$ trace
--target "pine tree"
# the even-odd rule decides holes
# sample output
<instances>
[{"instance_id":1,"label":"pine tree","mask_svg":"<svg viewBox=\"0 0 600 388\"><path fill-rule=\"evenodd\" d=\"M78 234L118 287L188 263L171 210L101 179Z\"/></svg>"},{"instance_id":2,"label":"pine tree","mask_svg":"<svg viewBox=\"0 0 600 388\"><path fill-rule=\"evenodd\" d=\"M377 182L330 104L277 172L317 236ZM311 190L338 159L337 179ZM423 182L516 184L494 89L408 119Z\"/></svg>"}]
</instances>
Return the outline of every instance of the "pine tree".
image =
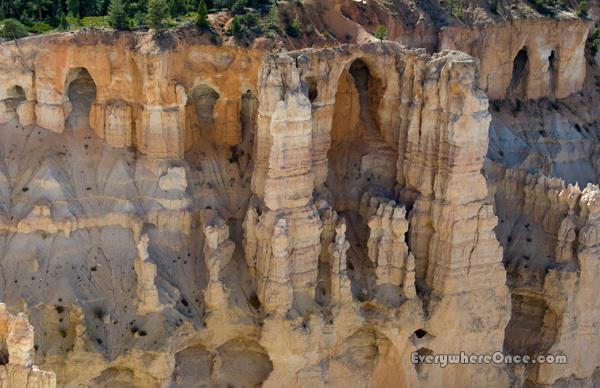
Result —
<instances>
[{"instance_id":1,"label":"pine tree","mask_svg":"<svg viewBox=\"0 0 600 388\"><path fill-rule=\"evenodd\" d=\"M72 17L79 18L80 14L79 0L67 0L67 12L68 16Z\"/></svg>"},{"instance_id":2,"label":"pine tree","mask_svg":"<svg viewBox=\"0 0 600 388\"><path fill-rule=\"evenodd\" d=\"M20 22L14 19L4 19L4 25L2 29L0 29L0 37L7 39L16 39L24 37L28 35L27 27Z\"/></svg>"},{"instance_id":3,"label":"pine tree","mask_svg":"<svg viewBox=\"0 0 600 388\"><path fill-rule=\"evenodd\" d=\"M168 11L168 3L164 0L150 0L148 3L148 7L146 15L146 22L150 28L157 30L162 30L164 27L164 20L167 15Z\"/></svg>"},{"instance_id":4,"label":"pine tree","mask_svg":"<svg viewBox=\"0 0 600 388\"><path fill-rule=\"evenodd\" d=\"M202 31L206 30L210 28L210 23L208 17L208 9L206 4L204 0L200 0L198 8L196 23L197 27Z\"/></svg>"},{"instance_id":5,"label":"pine tree","mask_svg":"<svg viewBox=\"0 0 600 388\"><path fill-rule=\"evenodd\" d=\"M42 20L43 18L44 12L45 14L48 9L50 9L52 3L48 0L28 0L26 5L29 10L35 13L33 14L36 15L38 20Z\"/></svg>"},{"instance_id":6,"label":"pine tree","mask_svg":"<svg viewBox=\"0 0 600 388\"><path fill-rule=\"evenodd\" d=\"M123 4L121 0L111 0L108 10L108 18L110 25L114 28L118 30L124 30L128 28L128 17Z\"/></svg>"},{"instance_id":7,"label":"pine tree","mask_svg":"<svg viewBox=\"0 0 600 388\"><path fill-rule=\"evenodd\" d=\"M69 24L63 11L60 7L59 9L56 16L56 17L58 24L58 28L62 30L68 30L69 28Z\"/></svg>"},{"instance_id":8,"label":"pine tree","mask_svg":"<svg viewBox=\"0 0 600 388\"><path fill-rule=\"evenodd\" d=\"M79 8L80 16L91 16L98 15L98 9L97 7L98 5L96 0L79 0Z\"/></svg>"}]
</instances>

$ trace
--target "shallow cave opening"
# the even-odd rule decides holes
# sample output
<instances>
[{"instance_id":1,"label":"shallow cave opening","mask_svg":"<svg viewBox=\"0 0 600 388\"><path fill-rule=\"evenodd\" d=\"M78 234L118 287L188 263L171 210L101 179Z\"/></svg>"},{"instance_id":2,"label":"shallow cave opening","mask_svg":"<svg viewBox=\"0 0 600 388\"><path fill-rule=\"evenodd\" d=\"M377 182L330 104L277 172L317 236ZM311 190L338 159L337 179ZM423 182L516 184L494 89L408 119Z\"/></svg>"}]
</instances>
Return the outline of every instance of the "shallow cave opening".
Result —
<instances>
[{"instance_id":1,"label":"shallow cave opening","mask_svg":"<svg viewBox=\"0 0 600 388\"><path fill-rule=\"evenodd\" d=\"M205 208L209 207L218 211L224 206L230 208L221 215L228 217L238 208L238 197L235 191L238 187L240 160L243 156L241 150L230 145L224 144L217 134L216 127L218 118L216 113L217 105L222 96L215 89L206 84L199 84L192 88L188 93L186 108L186 136L184 157L194 172L191 177L193 184L201 188L202 197L198 198L200 207ZM244 113L240 112L240 120L244 118ZM205 195L208 191L212 195Z\"/></svg>"},{"instance_id":2,"label":"shallow cave opening","mask_svg":"<svg viewBox=\"0 0 600 388\"><path fill-rule=\"evenodd\" d=\"M191 158L194 162L199 162L210 154L214 154L216 151L217 140L214 136L215 120L215 107L220 97L219 93L211 87L205 84L201 84L192 88L189 92L186 107L186 151L185 155L186 159Z\"/></svg>"},{"instance_id":3,"label":"shallow cave opening","mask_svg":"<svg viewBox=\"0 0 600 388\"><path fill-rule=\"evenodd\" d=\"M84 68L74 68L69 70L67 77L67 85L66 92L68 99L71 104L72 109L67 119L68 126L89 127L89 116L92 103L96 100L96 85L88 70Z\"/></svg>"},{"instance_id":4,"label":"shallow cave opening","mask_svg":"<svg viewBox=\"0 0 600 388\"><path fill-rule=\"evenodd\" d=\"M240 118L242 130L242 138L245 139L246 133L253 130L255 110L257 105L255 97L251 90L247 89L241 96L241 101Z\"/></svg>"},{"instance_id":5,"label":"shallow cave opening","mask_svg":"<svg viewBox=\"0 0 600 388\"><path fill-rule=\"evenodd\" d=\"M328 305L330 301L331 293L331 268L329 264L324 262L320 260L318 266L318 274L317 281L315 289L315 301L319 306L324 307Z\"/></svg>"},{"instance_id":6,"label":"shallow cave opening","mask_svg":"<svg viewBox=\"0 0 600 388\"><path fill-rule=\"evenodd\" d=\"M314 78L309 77L306 82L308 91L308 96L311 103L315 101L317 99L318 95L318 91L317 84Z\"/></svg>"},{"instance_id":7,"label":"shallow cave opening","mask_svg":"<svg viewBox=\"0 0 600 388\"><path fill-rule=\"evenodd\" d=\"M527 82L529 71L529 67L528 52L526 47L523 47L516 55L513 61L513 65L511 81L510 81L508 93L509 97L523 99L526 97Z\"/></svg>"},{"instance_id":8,"label":"shallow cave opening","mask_svg":"<svg viewBox=\"0 0 600 388\"><path fill-rule=\"evenodd\" d=\"M214 89L208 85L204 84L200 84L193 87L188 93L188 97L186 107L186 149L193 148L198 145L206 144L210 143L214 143L213 134L215 126L215 106L220 98L219 93Z\"/></svg>"},{"instance_id":9,"label":"shallow cave opening","mask_svg":"<svg viewBox=\"0 0 600 388\"><path fill-rule=\"evenodd\" d=\"M367 125L367 130L378 130L378 126L376 118L376 110L382 97L380 92L382 87L382 81L372 75L367 64L359 58L353 62L348 70L354 81L354 86L358 92L360 107L359 105L361 119L365 121Z\"/></svg>"},{"instance_id":10,"label":"shallow cave opening","mask_svg":"<svg viewBox=\"0 0 600 388\"><path fill-rule=\"evenodd\" d=\"M213 362L213 370L212 375L216 381L216 386L227 387L257 387L262 386L263 382L267 379L273 370L273 364L265 348L255 341L247 338L237 338L229 341L217 348L215 358L219 358Z\"/></svg>"},{"instance_id":11,"label":"shallow cave opening","mask_svg":"<svg viewBox=\"0 0 600 388\"><path fill-rule=\"evenodd\" d=\"M26 100L26 95L24 90L20 85L16 85L8 89L6 103L7 109L16 110L20 103Z\"/></svg>"},{"instance_id":12,"label":"shallow cave opening","mask_svg":"<svg viewBox=\"0 0 600 388\"><path fill-rule=\"evenodd\" d=\"M220 97L218 93L212 88L206 85L199 85L192 90L191 101L195 110L198 119L197 123L201 129L212 129L214 126L214 107Z\"/></svg>"},{"instance_id":13,"label":"shallow cave opening","mask_svg":"<svg viewBox=\"0 0 600 388\"><path fill-rule=\"evenodd\" d=\"M212 367L213 357L209 351L202 345L193 345L175 354L175 367L173 375L172 387L210 386L211 382L210 376Z\"/></svg>"}]
</instances>

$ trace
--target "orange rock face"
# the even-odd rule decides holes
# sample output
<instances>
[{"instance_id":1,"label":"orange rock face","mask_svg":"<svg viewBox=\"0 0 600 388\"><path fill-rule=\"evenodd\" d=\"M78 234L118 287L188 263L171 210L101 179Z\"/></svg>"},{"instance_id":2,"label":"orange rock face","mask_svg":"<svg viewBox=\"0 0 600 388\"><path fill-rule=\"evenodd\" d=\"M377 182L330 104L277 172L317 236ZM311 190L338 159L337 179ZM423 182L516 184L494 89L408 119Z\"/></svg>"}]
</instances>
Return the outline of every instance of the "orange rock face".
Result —
<instances>
[{"instance_id":1,"label":"orange rock face","mask_svg":"<svg viewBox=\"0 0 600 388\"><path fill-rule=\"evenodd\" d=\"M597 344L598 310L594 260L597 256L598 188L591 185L583 190L546 177L534 178L517 169L532 167L545 156L560 169L573 159L541 149L539 158L514 156L508 150L522 146L506 134L514 125L504 106L489 106L487 98L525 101L545 97L560 99L583 88L578 69L586 64L582 49L585 22L538 22L518 28L489 27L476 31L450 27L439 34L442 47L465 50L480 60L456 50L431 54L390 41L373 42L366 30L355 31L367 44L277 52L208 45L197 37L89 31L33 38L1 45L0 70L0 239L3 299L10 309L26 311L37 335L23 317L6 317L7 379L13 362L24 371L33 370L24 386L129 386L134 387L247 386L280 387L510 386L513 382L551 384L571 376L591 382L599 360L597 352L582 352L584 340ZM525 371L506 364L438 365L412 362L414 357L435 354L490 354L502 350L566 352L577 364L563 368L547 365ZM556 257L544 282L509 262L508 237L522 212L545 239L542 245ZM489 60L492 42L507 46L506 62Z\"/></svg>"}]
</instances>

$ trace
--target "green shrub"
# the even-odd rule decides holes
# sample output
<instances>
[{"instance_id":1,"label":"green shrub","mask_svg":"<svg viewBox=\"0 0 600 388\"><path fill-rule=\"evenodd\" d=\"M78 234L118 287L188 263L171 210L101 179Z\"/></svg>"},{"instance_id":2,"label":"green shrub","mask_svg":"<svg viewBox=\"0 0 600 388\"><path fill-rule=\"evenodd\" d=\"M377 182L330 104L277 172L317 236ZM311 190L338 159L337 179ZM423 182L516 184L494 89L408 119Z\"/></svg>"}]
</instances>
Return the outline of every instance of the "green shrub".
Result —
<instances>
[{"instance_id":1,"label":"green shrub","mask_svg":"<svg viewBox=\"0 0 600 388\"><path fill-rule=\"evenodd\" d=\"M280 34L282 30L281 29L279 18L279 13L277 7L272 7L267 15L265 19L265 25L267 30L275 32Z\"/></svg>"},{"instance_id":2,"label":"green shrub","mask_svg":"<svg viewBox=\"0 0 600 388\"><path fill-rule=\"evenodd\" d=\"M588 4L587 0L580 0L578 4L576 9L576 13L578 17L587 17L588 15Z\"/></svg>"},{"instance_id":3,"label":"green shrub","mask_svg":"<svg viewBox=\"0 0 600 388\"><path fill-rule=\"evenodd\" d=\"M242 28L239 16L236 16L232 19L229 32L235 37L237 38L241 38L243 34L242 33Z\"/></svg>"},{"instance_id":4,"label":"green shrub","mask_svg":"<svg viewBox=\"0 0 600 388\"><path fill-rule=\"evenodd\" d=\"M231 24L229 33L238 39L249 38L252 34L258 34L262 32L262 28L260 27L258 15L254 12L249 12L243 15L238 15L233 18Z\"/></svg>"},{"instance_id":5,"label":"green shrub","mask_svg":"<svg viewBox=\"0 0 600 388\"><path fill-rule=\"evenodd\" d=\"M13 19L5 19L0 34L1 37L9 40L22 38L28 36L28 30L26 26L17 20Z\"/></svg>"},{"instance_id":6,"label":"green shrub","mask_svg":"<svg viewBox=\"0 0 600 388\"><path fill-rule=\"evenodd\" d=\"M286 33L290 36L295 38L299 37L302 33L302 28L301 28L299 20L295 18L289 22L286 26Z\"/></svg>"},{"instance_id":7,"label":"green shrub","mask_svg":"<svg viewBox=\"0 0 600 388\"><path fill-rule=\"evenodd\" d=\"M81 24L83 27L106 28L110 28L110 24L108 20L108 17L104 16L87 16L81 19Z\"/></svg>"},{"instance_id":8,"label":"green shrub","mask_svg":"<svg viewBox=\"0 0 600 388\"><path fill-rule=\"evenodd\" d=\"M531 0L534 7L538 12L544 15L553 17L557 14L558 8L563 7L565 4L563 0Z\"/></svg>"},{"instance_id":9,"label":"green shrub","mask_svg":"<svg viewBox=\"0 0 600 388\"><path fill-rule=\"evenodd\" d=\"M145 19L145 15L140 11L139 11L135 13L132 20L132 25L133 23L134 27L142 27L146 26Z\"/></svg>"},{"instance_id":10,"label":"green shrub","mask_svg":"<svg viewBox=\"0 0 600 388\"><path fill-rule=\"evenodd\" d=\"M591 50L592 55L596 56L595 55L600 47L600 28L595 28L588 38L588 40Z\"/></svg>"},{"instance_id":11,"label":"green shrub","mask_svg":"<svg viewBox=\"0 0 600 388\"><path fill-rule=\"evenodd\" d=\"M73 17L67 16L66 19L67 22L71 28L75 26L81 26L81 19L77 17Z\"/></svg>"},{"instance_id":12,"label":"green shrub","mask_svg":"<svg viewBox=\"0 0 600 388\"><path fill-rule=\"evenodd\" d=\"M378 25L376 28L374 35L377 39L383 40L387 37L388 33L387 27L384 25Z\"/></svg>"},{"instance_id":13,"label":"green shrub","mask_svg":"<svg viewBox=\"0 0 600 388\"><path fill-rule=\"evenodd\" d=\"M448 8L449 12L455 17L461 19L463 14L464 0L448 0Z\"/></svg>"},{"instance_id":14,"label":"green shrub","mask_svg":"<svg viewBox=\"0 0 600 388\"><path fill-rule=\"evenodd\" d=\"M234 15L242 15L246 13L247 1L245 0L236 0L231 8Z\"/></svg>"},{"instance_id":15,"label":"green shrub","mask_svg":"<svg viewBox=\"0 0 600 388\"><path fill-rule=\"evenodd\" d=\"M50 31L54 28L49 24L45 22L34 22L30 28L29 26L29 30L31 33L38 34L45 33Z\"/></svg>"}]
</instances>

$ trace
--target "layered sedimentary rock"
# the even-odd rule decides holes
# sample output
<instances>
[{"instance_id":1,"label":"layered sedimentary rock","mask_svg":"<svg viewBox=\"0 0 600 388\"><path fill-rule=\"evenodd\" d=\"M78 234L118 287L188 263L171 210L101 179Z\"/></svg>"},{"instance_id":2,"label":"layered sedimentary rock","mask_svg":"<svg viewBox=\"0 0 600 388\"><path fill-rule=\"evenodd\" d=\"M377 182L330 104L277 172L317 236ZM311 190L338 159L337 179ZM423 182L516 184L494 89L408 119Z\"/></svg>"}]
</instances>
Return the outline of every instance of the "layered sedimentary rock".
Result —
<instances>
[{"instance_id":1,"label":"layered sedimentary rock","mask_svg":"<svg viewBox=\"0 0 600 388\"><path fill-rule=\"evenodd\" d=\"M567 378L590 379L598 362L596 353L584 362L584 341L597 341L596 249L597 187L579 189L549 178L530 175L496 161L502 141L488 143L489 121L500 141L498 122L509 120L508 108L488 111L488 99L479 86L479 61L466 54L450 50L434 54L386 42L272 53L251 49L210 46L196 35L82 32L2 44L0 168L0 264L3 275L0 297L12 311L26 310L36 331L36 364L55 373L58 386L225 386L508 386L520 378L548 385ZM494 353L505 346L515 351L553 350L578 360L570 369L547 365L520 375L507 365L413 365L411 353ZM539 255L556 254L556 266L546 268L544 259L525 276L522 259L507 260L513 251L522 256L522 245L512 249L507 235L521 222L518 212L528 215L543 238ZM558 72L558 97L575 90L581 82ZM541 321L542 330L530 339L519 322ZM533 81L526 89L528 99L547 92ZM514 166L535 166L539 158L514 162ZM542 77L531 68L532 80Z\"/></svg>"},{"instance_id":2,"label":"layered sedimentary rock","mask_svg":"<svg viewBox=\"0 0 600 388\"><path fill-rule=\"evenodd\" d=\"M503 260L508 273L507 282L512 294L511 319L505 332L505 348L513 352L565 354L568 360L567 364L534 366L514 368L516 379L527 384L561 385L566 384L598 385L598 348L597 287L587 282L597 276L596 259L590 260L589 252L594 255L594 199L597 195L598 111L593 102L597 97L597 88L593 81L599 74L586 47L585 66L585 81L579 91L564 99L556 99L550 93L537 100L494 101L491 105L490 145L485 170L490 194L494 197L495 211L499 218L496 234L504 249Z\"/></svg>"},{"instance_id":3,"label":"layered sedimentary rock","mask_svg":"<svg viewBox=\"0 0 600 388\"><path fill-rule=\"evenodd\" d=\"M475 84L476 61L460 54L446 53L428 59L424 52L405 51L394 45L386 44L343 49L298 52L266 58L259 81L261 87L256 159L253 186L258 202L250 211L246 232L253 244L246 246L255 263L260 298L267 308L282 313L289 309L291 299L297 313L306 314L313 308L307 301L307 291L314 288L321 272L331 273L331 298L342 301L347 290L339 279L341 273L348 271L354 297L374 306L412 311L414 325L403 340L385 329L379 329L404 353L413 346L409 333L423 326L428 334L426 345L439 351L448 351L457 346L452 337L437 334L455 328L460 335L479 338L471 352L502 346L492 338L502 331L508 317L507 295L499 247L492 232L495 218L486 199L485 181L479 172L486 151L487 101ZM507 381L501 369L484 367L476 373L458 368L427 370L428 384L451 376L456 385L475 379ZM266 346L274 362L274 375L287 380L291 369L301 372L310 365L296 366L289 356L289 351L271 338ZM457 294L463 301L471 295L479 300L496 300L479 319L480 326L474 331L470 323L457 323L461 316L472 322L472 312L461 314ZM362 320L366 313L336 309L331 322L337 335L336 325ZM401 369L404 381L418 382L421 376L405 363ZM476 198L471 191L468 201L457 182L465 179L480 192ZM348 105L356 107L354 117L345 116L345 121L331 120ZM347 255L353 269L339 267L336 256ZM415 260L424 271L416 274L420 297L415 299ZM264 329L271 333L270 325L285 330L277 320L267 320ZM434 151L452 153L443 166ZM414 209L408 220L404 208L395 204L394 199ZM429 234L425 234L418 226L434 223ZM322 242L334 240L324 252L319 245L319 234ZM375 379L394 379L383 371ZM326 66L322 63L335 56L337 63ZM420 311L424 302L429 315L426 319ZM289 128L282 133L281 122L286 118ZM412 229L407 243L405 236L410 222ZM313 333L314 322L312 318L306 327ZM392 114L388 107L397 106L398 115ZM394 166L392 176L383 165ZM331 376L330 384L338 384L337 377ZM338 235L346 228L347 239ZM351 250L345 248L345 239L350 242ZM393 326L404 327L401 319ZM290 192L292 184L301 190ZM417 96L411 105L408 96ZM352 170L343 169L350 163Z\"/></svg>"},{"instance_id":4,"label":"layered sedimentary rock","mask_svg":"<svg viewBox=\"0 0 600 388\"><path fill-rule=\"evenodd\" d=\"M533 20L515 20L508 22L492 24L470 28L465 26L453 26L441 29L439 49L450 49L463 51L481 60L481 86L490 99L496 100L511 97L530 99L549 97L563 98L581 90L586 75L585 44L588 36L589 24L581 19L565 20L555 20L541 18Z\"/></svg>"},{"instance_id":5,"label":"layered sedimentary rock","mask_svg":"<svg viewBox=\"0 0 600 388\"><path fill-rule=\"evenodd\" d=\"M137 38L132 35L86 31L73 36L59 35L44 39L44 50L38 50L35 42L41 38L31 38L30 43L21 48L8 44L3 47L3 67L10 68L19 62L16 69L3 75L2 84L6 85L0 98L3 102L3 121L7 121L15 110L22 125L28 125L34 122L41 127L59 133L65 130L66 120L77 103L70 99L90 99L90 115L85 119L98 137L115 147L137 146L143 153L153 157L182 158L185 149L189 149L194 137L185 119L195 109L204 89L212 90L217 97L213 107L215 119L220 121L219 127L210 129L222 144L235 145L241 142L239 120L232 119L240 109L240 96L248 91L255 92L257 69L260 63L260 51L218 48L207 45L200 51L185 49L170 51L167 56L150 36ZM89 93L79 96L68 92L73 83L88 87ZM233 80L218 75L229 71L240 75ZM163 42L173 46L176 41ZM184 40L185 36L170 38Z\"/></svg>"},{"instance_id":6,"label":"layered sedimentary rock","mask_svg":"<svg viewBox=\"0 0 600 388\"><path fill-rule=\"evenodd\" d=\"M550 384L571 378L590 381L595 372L600 358L596 351L600 342L598 312L598 290L591 280L598 276L598 269L596 248L598 187L590 184L582 190L577 185L565 184L563 180L495 166L489 169L504 176L496 175L492 181L499 183L495 194L497 211L502 219L496 230L499 238L505 247L505 263L507 267L509 284L512 291L512 318L506 329L505 344L510 351L516 353L543 353L568 355L567 365L544 365L529 368L522 378L540 384Z\"/></svg>"}]
</instances>

